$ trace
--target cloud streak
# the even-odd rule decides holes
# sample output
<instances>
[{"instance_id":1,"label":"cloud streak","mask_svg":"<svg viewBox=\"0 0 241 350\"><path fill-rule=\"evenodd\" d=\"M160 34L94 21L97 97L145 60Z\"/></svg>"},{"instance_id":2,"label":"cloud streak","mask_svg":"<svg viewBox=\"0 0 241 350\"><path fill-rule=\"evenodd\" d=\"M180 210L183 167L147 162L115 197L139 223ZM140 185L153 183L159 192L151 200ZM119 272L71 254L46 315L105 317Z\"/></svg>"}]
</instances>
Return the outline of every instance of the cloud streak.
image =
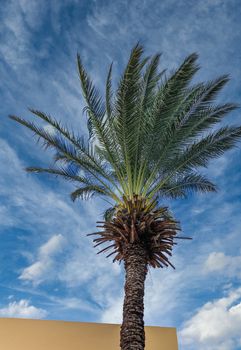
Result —
<instances>
[{"instance_id":1,"label":"cloud streak","mask_svg":"<svg viewBox=\"0 0 241 350\"><path fill-rule=\"evenodd\" d=\"M65 242L63 236L60 234L53 236L44 244L39 248L37 261L32 264L24 269L19 277L20 280L27 281L31 281L35 285L37 285L47 278L49 278L49 273L54 267L54 257L58 254L63 250L64 242Z\"/></svg>"}]
</instances>

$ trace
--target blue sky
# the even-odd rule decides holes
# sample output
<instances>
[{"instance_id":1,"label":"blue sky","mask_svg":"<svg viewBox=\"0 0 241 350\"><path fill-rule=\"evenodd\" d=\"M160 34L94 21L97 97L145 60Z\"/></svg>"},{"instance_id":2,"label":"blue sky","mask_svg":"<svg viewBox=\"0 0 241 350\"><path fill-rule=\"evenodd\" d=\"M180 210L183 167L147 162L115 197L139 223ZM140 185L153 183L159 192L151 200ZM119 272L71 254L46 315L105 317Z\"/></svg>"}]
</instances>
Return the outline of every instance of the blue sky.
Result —
<instances>
[{"instance_id":1,"label":"blue sky","mask_svg":"<svg viewBox=\"0 0 241 350\"><path fill-rule=\"evenodd\" d=\"M29 118L28 107L39 109L51 114L75 129L84 130L83 108L76 68L76 55L78 51L97 85L102 90L109 63L114 60L114 74L117 79L126 61L131 47L139 40L145 45L147 55L162 51L162 68L174 69L186 55L195 51L200 55L199 62L202 67L196 79L208 80L229 72L232 79L220 97L220 101L241 103L241 54L240 29L241 6L238 0L224 0L180 1L175 0L121 1L73 1L2 0L0 6L0 67L1 75L0 94L1 98L0 149L0 231L1 239L0 262L0 317L22 317L117 323L121 321L123 274L122 267L96 254L92 247L92 241L85 235L95 229L95 221L100 219L104 204L100 200L72 203L68 195L72 185L48 177L25 174L23 168L32 165L47 165L51 160L51 153L45 152L35 143L31 134L8 119L7 114L15 114ZM145 319L147 325L174 326L178 329L180 349L191 350L241 350L241 247L240 243L241 181L241 151L237 148L211 163L207 172L219 188L218 194L195 195L185 200L168 202L175 215L181 222L184 233L193 237L193 241L183 242L176 248L173 260L177 270L151 270L147 280L145 303ZM225 122L230 124L241 123L240 109L226 118Z\"/></svg>"}]
</instances>

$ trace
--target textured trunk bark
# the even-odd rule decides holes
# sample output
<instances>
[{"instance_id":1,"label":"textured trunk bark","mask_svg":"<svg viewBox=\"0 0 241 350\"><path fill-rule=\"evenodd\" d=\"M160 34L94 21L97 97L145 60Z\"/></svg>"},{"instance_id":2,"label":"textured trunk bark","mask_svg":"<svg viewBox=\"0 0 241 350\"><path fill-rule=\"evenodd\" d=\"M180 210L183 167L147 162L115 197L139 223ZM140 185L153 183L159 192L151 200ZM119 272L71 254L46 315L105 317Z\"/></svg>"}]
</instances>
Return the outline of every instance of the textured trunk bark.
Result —
<instances>
[{"instance_id":1,"label":"textured trunk bark","mask_svg":"<svg viewBox=\"0 0 241 350\"><path fill-rule=\"evenodd\" d=\"M123 321L120 334L120 344L121 350L143 350L145 346L144 316L144 288L147 271L147 261L146 252L143 246L138 242L131 243L127 246L124 257L124 264L126 273L125 278L125 295L123 309Z\"/></svg>"}]
</instances>

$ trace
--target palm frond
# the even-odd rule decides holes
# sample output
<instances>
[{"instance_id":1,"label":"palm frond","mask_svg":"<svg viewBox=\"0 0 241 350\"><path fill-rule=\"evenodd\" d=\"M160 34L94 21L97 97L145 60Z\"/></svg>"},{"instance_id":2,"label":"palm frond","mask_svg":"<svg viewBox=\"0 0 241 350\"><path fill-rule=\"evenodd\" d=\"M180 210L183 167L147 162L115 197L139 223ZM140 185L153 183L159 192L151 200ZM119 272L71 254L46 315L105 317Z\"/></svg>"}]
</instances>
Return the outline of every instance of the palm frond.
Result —
<instances>
[{"instance_id":1,"label":"palm frond","mask_svg":"<svg viewBox=\"0 0 241 350\"><path fill-rule=\"evenodd\" d=\"M216 96L229 80L228 75L224 75L214 80L210 81L206 83L200 83L196 86L189 88L184 96L183 103L181 104L179 113L177 113L177 120L179 120L181 124L185 123L186 119L190 118L190 115L194 115L206 107L209 107L214 100Z\"/></svg>"},{"instance_id":2,"label":"palm frond","mask_svg":"<svg viewBox=\"0 0 241 350\"><path fill-rule=\"evenodd\" d=\"M106 159L110 164L110 166L114 167L120 182L123 182L123 175L119 167L120 162L119 155L116 147L116 143L113 139L114 136L110 127L108 120L104 120L105 113L106 111L102 99L94 85L91 81L82 63L81 59L79 55L77 55L77 61L80 80L83 93L85 99L87 104L86 108L88 115L88 125L90 137L91 138L95 137L102 148L105 149L107 155Z\"/></svg>"},{"instance_id":3,"label":"palm frond","mask_svg":"<svg viewBox=\"0 0 241 350\"><path fill-rule=\"evenodd\" d=\"M169 168L167 165L167 174L159 183L155 185L154 189L150 193L149 191L149 196L153 196L176 174L180 174L188 172L192 172L194 168L201 167L206 167L210 159L215 158L222 155L226 151L234 147L236 143L241 137L241 127L224 127L213 133L211 133L207 136L189 146L181 153L174 159L170 159Z\"/></svg>"},{"instance_id":4,"label":"palm frond","mask_svg":"<svg viewBox=\"0 0 241 350\"><path fill-rule=\"evenodd\" d=\"M196 173L189 173L189 174L183 177L173 181L165 185L161 188L160 193L161 195L173 198L186 197L188 193L195 192L203 192L201 193L210 192L216 192L217 190L216 186L204 176L200 174Z\"/></svg>"},{"instance_id":5,"label":"palm frond","mask_svg":"<svg viewBox=\"0 0 241 350\"><path fill-rule=\"evenodd\" d=\"M155 150L156 154L152 155L153 159L161 165L160 167L165 169L166 163L168 164L174 158L179 155L183 152L183 148L191 144L205 132L214 125L219 122L229 113L237 108L237 104L228 103L226 104L220 105L212 107L207 106L202 108L197 112L189 115L184 122L182 121L178 122L174 125L170 131L169 137L163 145L161 150Z\"/></svg>"},{"instance_id":6,"label":"palm frond","mask_svg":"<svg viewBox=\"0 0 241 350\"><path fill-rule=\"evenodd\" d=\"M146 70L143 76L142 96L142 100L141 102L143 111L144 110L149 109L153 102L153 97L155 96L155 92L158 83L163 74L164 74L165 70L164 70L159 73L158 70L159 63L161 55L162 54L158 54L154 55L150 62L147 66Z\"/></svg>"},{"instance_id":7,"label":"palm frond","mask_svg":"<svg viewBox=\"0 0 241 350\"><path fill-rule=\"evenodd\" d=\"M102 98L94 85L91 81L83 65L79 53L77 56L77 61L79 76L81 84L83 95L85 99L87 104L86 109L89 116L88 125L90 136L92 138L94 131L99 134L99 126L105 115L105 107Z\"/></svg>"},{"instance_id":8,"label":"palm frond","mask_svg":"<svg viewBox=\"0 0 241 350\"><path fill-rule=\"evenodd\" d=\"M148 167L148 160L153 158L153 154L155 154L159 144L166 139L166 133L173 121L175 114L178 109L181 102L182 102L184 90L188 85L192 78L199 68L196 62L198 57L197 54L193 53L186 58L178 70L172 74L170 78L165 83L161 85L156 95L152 110L149 112L148 116L150 120L149 124L150 128L149 133L149 137L145 140L146 144L143 160L143 166L140 167L142 174L140 177L143 183ZM145 191L146 192L157 172L160 166L159 162L157 162L153 169L149 180L146 182Z\"/></svg>"},{"instance_id":9,"label":"palm frond","mask_svg":"<svg viewBox=\"0 0 241 350\"><path fill-rule=\"evenodd\" d=\"M110 119L112 115L112 107L113 109L112 102L113 93L112 88L112 80L111 82L112 76L112 71L113 63L111 63L108 73L106 83L106 108L107 118Z\"/></svg>"},{"instance_id":10,"label":"palm frond","mask_svg":"<svg viewBox=\"0 0 241 350\"><path fill-rule=\"evenodd\" d=\"M180 146L182 142L186 143L192 139L198 136L203 132L208 130L211 127L222 120L222 118L231 112L238 108L238 105L233 103L226 103L226 104L214 106L208 106L200 109L196 112L191 114L187 117L185 121L176 126L176 130L173 133L173 137L175 141L178 140Z\"/></svg>"},{"instance_id":11,"label":"palm frond","mask_svg":"<svg viewBox=\"0 0 241 350\"><path fill-rule=\"evenodd\" d=\"M241 137L241 127L230 127L226 126L221 128L217 131L210 134L198 141L196 141L191 145L186 148L174 161L176 171L181 171L195 167L203 166L207 166L208 161L212 158L215 158L222 155L226 151L232 148L235 144Z\"/></svg>"},{"instance_id":12,"label":"palm frond","mask_svg":"<svg viewBox=\"0 0 241 350\"><path fill-rule=\"evenodd\" d=\"M209 102L213 101L221 90L228 82L230 80L229 75L225 74L226 75L223 75L214 80L212 80L205 84L207 88L206 91L205 96L203 100L205 102L209 101Z\"/></svg>"},{"instance_id":13,"label":"palm frond","mask_svg":"<svg viewBox=\"0 0 241 350\"><path fill-rule=\"evenodd\" d=\"M191 88L184 90L183 99L176 112L173 116L172 124L166 126L165 132L160 139L158 143L158 147L154 148L150 155L150 160L156 163L156 166L150 177L148 184L153 180L161 163L162 165L176 154L181 152L183 146L191 142L195 137L199 137L202 132L205 131L219 121L226 115L237 108L237 104L229 103L222 105L214 106L210 106L210 104L216 96L216 95L229 80L228 75L224 75L215 80L205 83L201 83Z\"/></svg>"},{"instance_id":14,"label":"palm frond","mask_svg":"<svg viewBox=\"0 0 241 350\"><path fill-rule=\"evenodd\" d=\"M227 75L224 75L213 81L206 83L201 83L184 91L183 99L173 119L173 123L166 129L166 137L163 137L161 147L171 143L171 149L173 146L173 138L175 142L175 138L176 132L180 130L179 135L182 134L183 138L194 137L196 136L195 132L197 124L203 128L204 131L207 125L207 128L213 125L213 122L221 120L214 117L221 117L237 108L237 105L231 103L214 107L210 105L216 96L216 95L224 86L229 80ZM199 128L197 132L201 132ZM209 117L211 113L211 120Z\"/></svg>"},{"instance_id":15,"label":"palm frond","mask_svg":"<svg viewBox=\"0 0 241 350\"><path fill-rule=\"evenodd\" d=\"M133 137L133 147L134 161L133 184L133 192L138 193L140 189L139 184L140 176L140 172L138 173L139 164L142 156L143 148L145 148L145 144L143 141L148 137L149 129L149 120L147 112L151 106L153 102L153 96L155 96L155 92L159 81L164 72L158 73L158 66L160 58L160 54L156 54L147 65L145 72L143 73L143 77L140 85L141 93L140 91L139 101L136 102L136 108L137 112L135 116L136 122L135 130L133 129L134 134Z\"/></svg>"},{"instance_id":16,"label":"palm frond","mask_svg":"<svg viewBox=\"0 0 241 350\"><path fill-rule=\"evenodd\" d=\"M39 140L43 140L43 146L46 148L51 148L57 150L58 158L59 159L63 160L69 164L74 164L92 175L105 187L108 189L112 196L115 200L119 201L117 196L111 189L109 184L105 181L101 175L104 173L103 170L100 173L100 168L96 169L92 163L88 159L84 157L80 157L77 150L71 143L67 143L57 135L53 135L42 128L37 126L33 123L25 120L19 117L12 115L8 117L23 125L29 129L34 132L34 134L38 136ZM110 177L108 179L105 174L105 179L113 183Z\"/></svg>"},{"instance_id":17,"label":"palm frond","mask_svg":"<svg viewBox=\"0 0 241 350\"><path fill-rule=\"evenodd\" d=\"M78 157L82 157L88 160L91 165L92 163L92 167L98 172L105 178L111 181L111 179L109 178L107 173L103 170L103 166L102 165L98 160L92 149L93 148L91 144L87 144L83 136L81 137L76 137L73 132L70 132L67 128L62 126L61 123L56 120L49 115L47 115L43 112L31 109L30 110L33 114L46 122L50 125L65 138L73 144L78 152Z\"/></svg>"},{"instance_id":18,"label":"palm frond","mask_svg":"<svg viewBox=\"0 0 241 350\"><path fill-rule=\"evenodd\" d=\"M198 57L197 53L193 53L186 58L181 65L179 69L174 72L160 88L156 95L156 101L154 105L154 109L153 113L156 114L154 118L158 127L154 132L159 132L158 136L159 138L163 131L164 133L167 126L171 125L176 112L183 98L183 94L184 90L188 85L196 72L198 71L199 67L196 62Z\"/></svg>"},{"instance_id":19,"label":"palm frond","mask_svg":"<svg viewBox=\"0 0 241 350\"><path fill-rule=\"evenodd\" d=\"M76 175L76 170L73 170L73 167L63 168L64 167L52 168L51 168L31 167L27 167L25 170L28 172L33 173L38 173L36 174L44 173L48 174L55 175L58 177L62 177L67 180L69 181L78 182L89 185L91 184L91 180L86 177L78 175Z\"/></svg>"},{"instance_id":20,"label":"palm frond","mask_svg":"<svg viewBox=\"0 0 241 350\"><path fill-rule=\"evenodd\" d=\"M97 194L103 196L108 196L110 195L108 191L103 187L98 186L94 185L87 185L87 186L79 188L71 193L71 198L74 202L77 198L81 198L83 200L87 200L91 198L93 196Z\"/></svg>"},{"instance_id":21,"label":"palm frond","mask_svg":"<svg viewBox=\"0 0 241 350\"><path fill-rule=\"evenodd\" d=\"M41 111L32 109L33 108L29 108L29 111L39 118L41 119L54 128L55 131L58 132L74 145L79 149L82 150L83 146L83 137L76 137L73 132L70 132L69 129L61 125L62 124L49 115L48 115Z\"/></svg>"},{"instance_id":22,"label":"palm frond","mask_svg":"<svg viewBox=\"0 0 241 350\"><path fill-rule=\"evenodd\" d=\"M128 179L129 191L128 195L132 195L133 187L133 180L135 163L136 137L135 133L137 128L139 127L138 110L138 103L140 102L141 92L141 72L148 59L142 59L143 49L138 43L133 49L126 67L122 78L119 83L116 96L115 107L115 112L116 116L115 121L115 132L118 144L120 145L124 160L126 169L126 174Z\"/></svg>"},{"instance_id":23,"label":"palm frond","mask_svg":"<svg viewBox=\"0 0 241 350\"><path fill-rule=\"evenodd\" d=\"M114 215L116 211L116 208L115 207L111 207L107 209L106 209L104 213L103 212L103 217L106 222L108 222L112 220Z\"/></svg>"}]
</instances>

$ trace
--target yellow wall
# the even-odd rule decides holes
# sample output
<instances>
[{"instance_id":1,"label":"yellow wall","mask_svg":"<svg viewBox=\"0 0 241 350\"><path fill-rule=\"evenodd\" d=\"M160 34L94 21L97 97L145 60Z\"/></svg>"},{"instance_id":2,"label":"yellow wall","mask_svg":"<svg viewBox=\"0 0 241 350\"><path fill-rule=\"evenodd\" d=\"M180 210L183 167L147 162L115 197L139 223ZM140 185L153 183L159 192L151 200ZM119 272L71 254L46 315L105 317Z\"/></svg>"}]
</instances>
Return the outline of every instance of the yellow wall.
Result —
<instances>
[{"instance_id":1,"label":"yellow wall","mask_svg":"<svg viewBox=\"0 0 241 350\"><path fill-rule=\"evenodd\" d=\"M0 349L3 350L88 350L119 350L119 326L110 324L82 323L73 322L17 319L9 319L0 319ZM177 340L175 328L146 327L146 350L177 350Z\"/></svg>"}]
</instances>

